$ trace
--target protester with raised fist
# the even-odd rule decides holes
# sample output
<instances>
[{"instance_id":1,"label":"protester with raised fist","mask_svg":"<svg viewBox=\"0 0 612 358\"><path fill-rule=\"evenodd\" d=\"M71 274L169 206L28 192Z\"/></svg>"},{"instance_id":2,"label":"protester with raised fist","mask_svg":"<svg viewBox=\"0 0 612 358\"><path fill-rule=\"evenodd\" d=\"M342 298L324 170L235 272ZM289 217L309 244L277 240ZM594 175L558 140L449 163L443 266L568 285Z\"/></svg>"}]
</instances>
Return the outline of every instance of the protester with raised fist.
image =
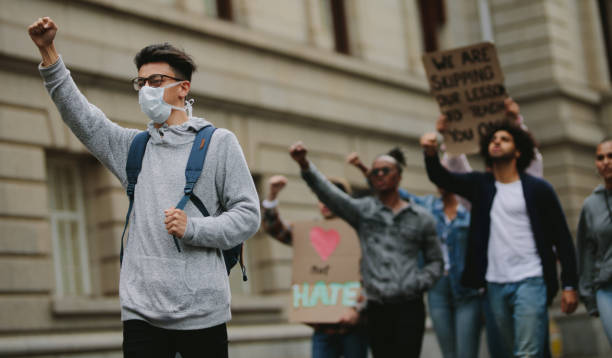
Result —
<instances>
[{"instance_id":1,"label":"protester with raised fist","mask_svg":"<svg viewBox=\"0 0 612 358\"><path fill-rule=\"evenodd\" d=\"M91 104L79 90L55 48L54 39L59 28L49 17L36 20L27 30L43 59L39 69L45 86L58 109L64 122L95 157L117 177L133 200L133 208L120 275L119 293L122 311L123 331L123 352L125 357L173 357L178 351L183 358L198 357L228 357L226 322L231 318L228 274L222 251L236 247L257 231L260 222L258 198L251 175L236 137L229 130L217 129L207 143L207 154L202 174L192 187L186 185L185 170L192 148L203 148L205 143L194 143L196 136L212 124L203 119L191 116L191 100L186 100L191 86L191 76L196 66L186 53L166 43L146 46L134 58L138 74L132 81L142 110L150 119L146 136L148 143L141 159L141 171L136 174L138 180L134 187L125 169L133 140L142 133L138 130L123 128L109 120L100 109ZM184 209L175 208L176 200L184 194L188 201ZM204 210L214 215L203 217ZM194 197L198 197L199 204L195 204Z\"/></svg>"},{"instance_id":2,"label":"protester with raised fist","mask_svg":"<svg viewBox=\"0 0 612 358\"><path fill-rule=\"evenodd\" d=\"M357 306L347 308L340 321L336 324L310 324L314 329L312 340L312 358L366 358L368 352L367 337L364 331L363 322L360 318L361 303ZM278 195L288 183L287 178L281 175L275 175L268 180L269 188L267 198L262 201L262 226L268 234L280 242L291 246L293 242L293 235L292 226L282 221L278 209ZM350 195L351 191L349 183L341 178L328 178L332 183L341 190ZM326 220L332 219L336 216L320 201L318 205L321 215Z\"/></svg>"},{"instance_id":3,"label":"protester with raised fist","mask_svg":"<svg viewBox=\"0 0 612 358\"><path fill-rule=\"evenodd\" d=\"M425 312L423 293L431 287L442 274L443 263L433 218L426 210L400 198L398 191L402 169L395 158L383 154L374 160L369 176L375 196L356 199L349 196L325 178L307 158L307 149L300 141L289 148L290 156L300 165L302 177L317 196L332 212L355 228L359 238L362 251L361 272L367 301L366 322L370 347L375 358L398 356L416 357L420 355L425 325ZM420 252L425 265L419 269L418 258Z\"/></svg>"},{"instance_id":4,"label":"protester with raised fist","mask_svg":"<svg viewBox=\"0 0 612 358\"><path fill-rule=\"evenodd\" d=\"M419 205L429 211L436 220L437 231L444 260L444 274L428 292L427 296L429 313L443 358L470 358L478 356L482 323L482 304L481 295L478 290L462 286L460 282L465 260L470 213L455 194L439 188L440 196L428 195L418 196L400 188L400 197ZM360 159L358 153L351 153L347 158L347 162L355 166L366 176L369 170ZM400 166L405 167L406 163L403 153L399 148L394 148L386 154L396 159Z\"/></svg>"},{"instance_id":5,"label":"protester with raised fist","mask_svg":"<svg viewBox=\"0 0 612 358\"><path fill-rule=\"evenodd\" d=\"M472 203L468 244L461 284L478 289L486 288L488 300L505 347L516 357L542 357L547 354L548 320L547 306L551 303L559 288L557 273L557 258L561 264L562 271L561 278L563 290L561 302L562 311L569 314L577 308L577 276L575 250L560 203L551 185L542 179L529 175L525 171L535 156L535 142L529 133L512 122L501 122L491 127L488 133L481 138L480 153L489 172L451 173L439 161L436 133L428 133L422 136L421 145L424 149L426 169L430 180L438 186L464 197Z\"/></svg>"}]
</instances>

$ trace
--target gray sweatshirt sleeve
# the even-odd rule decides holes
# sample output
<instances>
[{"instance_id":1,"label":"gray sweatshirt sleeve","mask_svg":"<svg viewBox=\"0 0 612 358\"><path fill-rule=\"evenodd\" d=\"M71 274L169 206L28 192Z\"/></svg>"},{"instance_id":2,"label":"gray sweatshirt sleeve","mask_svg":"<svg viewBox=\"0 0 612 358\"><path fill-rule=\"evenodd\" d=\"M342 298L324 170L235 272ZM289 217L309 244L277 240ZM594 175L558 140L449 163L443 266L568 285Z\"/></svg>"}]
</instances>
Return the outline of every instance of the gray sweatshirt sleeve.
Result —
<instances>
[{"instance_id":1,"label":"gray sweatshirt sleeve","mask_svg":"<svg viewBox=\"0 0 612 358\"><path fill-rule=\"evenodd\" d=\"M130 143L134 137L139 131L134 129L126 129L110 121L100 109L90 103L78 89L61 57L51 66L46 67L38 66L46 88L57 108L63 120L77 137L95 157L99 160L125 185L126 181L125 166Z\"/></svg>"},{"instance_id":2,"label":"gray sweatshirt sleeve","mask_svg":"<svg viewBox=\"0 0 612 358\"><path fill-rule=\"evenodd\" d=\"M321 174L313 164L309 161L309 169L301 172L302 177L321 202L322 202L336 215L344 220L356 229L359 221L361 211L358 203L358 199L354 199L334 185Z\"/></svg>"},{"instance_id":3,"label":"gray sweatshirt sleeve","mask_svg":"<svg viewBox=\"0 0 612 358\"><path fill-rule=\"evenodd\" d=\"M436 228L435 219L431 216L424 222L423 235L423 244L421 248L425 262L425 266L421 269L416 278L418 289L422 292L431 288L438 279L442 276L443 266L443 260Z\"/></svg>"},{"instance_id":4,"label":"gray sweatshirt sleeve","mask_svg":"<svg viewBox=\"0 0 612 358\"><path fill-rule=\"evenodd\" d=\"M590 315L598 315L595 291L593 284L593 279L595 276L595 265L597 250L596 241L590 237L588 228L589 228L587 209L586 202L582 209L579 220L577 232L577 248L579 279L579 283L578 288L580 297Z\"/></svg>"},{"instance_id":5,"label":"gray sweatshirt sleeve","mask_svg":"<svg viewBox=\"0 0 612 358\"><path fill-rule=\"evenodd\" d=\"M217 216L201 217L189 217L186 231L182 239L188 245L223 249L229 249L243 242L257 232L260 224L260 211L259 200L253 180L239 143L234 134L224 130L217 130L213 138L219 145L218 152L222 153L217 163L215 182L216 188L223 211Z\"/></svg>"}]
</instances>

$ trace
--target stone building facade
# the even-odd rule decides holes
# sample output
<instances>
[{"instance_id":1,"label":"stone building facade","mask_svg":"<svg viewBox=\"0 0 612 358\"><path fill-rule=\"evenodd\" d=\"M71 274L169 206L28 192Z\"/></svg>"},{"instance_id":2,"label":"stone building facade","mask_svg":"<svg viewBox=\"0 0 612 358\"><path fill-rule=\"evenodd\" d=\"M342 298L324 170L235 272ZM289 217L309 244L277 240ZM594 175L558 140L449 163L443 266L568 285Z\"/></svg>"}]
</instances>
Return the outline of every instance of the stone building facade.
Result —
<instances>
[{"instance_id":1,"label":"stone building facade","mask_svg":"<svg viewBox=\"0 0 612 358\"><path fill-rule=\"evenodd\" d=\"M38 55L25 30L37 17L50 16L60 25L56 45L82 92L112 120L124 126L144 129L146 123L129 80L136 74L131 57L146 44L168 41L183 48L194 57L199 68L192 81L194 113L237 133L261 197L265 196L267 178L280 173L291 179L280 199L284 219L317 218L315 198L299 178L298 169L287 154L287 146L300 139L310 148L311 158L325 174L347 178L354 185L364 187L364 179L344 162L346 154L357 150L367 163L396 144L404 149L408 163L402 186L416 193L434 192L424 172L418 137L433 128L439 109L430 95L420 59L424 49L459 47L487 39L496 43L509 92L520 104L523 115L540 144L544 158L545 176L558 192L571 226L575 227L582 202L598 182L593 164L595 143L612 134L611 57L612 35L612 3L603 0L104 0L0 0L0 266L0 356L65 357L119 357L121 340L118 298L119 242L128 200L117 180L88 153L62 122L37 73ZM286 323L286 305L291 276L292 250L259 233L245 244L250 281L242 284L239 275L231 277L234 317L229 329L231 357L309 357L309 328ZM598 321L587 317L582 306L574 316L563 317L555 305L550 311L561 330L554 338L563 343L564 357L605 356L611 352ZM422 357L440 356L432 334L428 332Z\"/></svg>"}]
</instances>

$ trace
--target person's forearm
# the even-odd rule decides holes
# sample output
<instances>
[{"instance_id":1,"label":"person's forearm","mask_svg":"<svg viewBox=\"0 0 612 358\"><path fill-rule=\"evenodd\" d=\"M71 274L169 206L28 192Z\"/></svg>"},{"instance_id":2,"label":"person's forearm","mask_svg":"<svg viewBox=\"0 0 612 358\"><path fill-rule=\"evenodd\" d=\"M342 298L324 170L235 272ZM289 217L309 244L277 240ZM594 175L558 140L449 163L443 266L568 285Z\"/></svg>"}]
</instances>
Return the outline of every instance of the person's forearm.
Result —
<instances>
[{"instance_id":1,"label":"person's forearm","mask_svg":"<svg viewBox=\"0 0 612 358\"><path fill-rule=\"evenodd\" d=\"M362 175L367 176L368 173L368 169L363 163L359 163L355 166L364 174Z\"/></svg>"},{"instance_id":2,"label":"person's forearm","mask_svg":"<svg viewBox=\"0 0 612 358\"><path fill-rule=\"evenodd\" d=\"M546 188L547 198L544 199L548 202L548 207L546 208L549 212L548 223L552 224L550 234L553 238L553 243L555 247L556 254L561 265L561 279L563 287L569 287L578 288L578 271L577 256L575 248L563 209L553 188L548 184Z\"/></svg>"},{"instance_id":3,"label":"person's forearm","mask_svg":"<svg viewBox=\"0 0 612 358\"><path fill-rule=\"evenodd\" d=\"M271 202L275 201L279 193L273 190L268 191L267 200Z\"/></svg>"},{"instance_id":4,"label":"person's forearm","mask_svg":"<svg viewBox=\"0 0 612 358\"><path fill-rule=\"evenodd\" d=\"M426 264L420 271L417 277L418 284L421 291L427 290L433 286L438 279L442 276L444 268L444 262L434 223L432 222L427 235L426 233L426 238L423 253Z\"/></svg>"},{"instance_id":5,"label":"person's forearm","mask_svg":"<svg viewBox=\"0 0 612 358\"><path fill-rule=\"evenodd\" d=\"M224 250L230 249L243 242L256 233L259 227L260 219L259 207L252 205L244 205L225 212L218 216L198 217L189 217L186 232L181 240L189 245L202 247L217 248Z\"/></svg>"},{"instance_id":6,"label":"person's forearm","mask_svg":"<svg viewBox=\"0 0 612 358\"><path fill-rule=\"evenodd\" d=\"M194 246L218 248L225 250L233 247L241 243L256 233L261 222L259 198L249 169L240 145L235 135L225 129L218 129L211 140L218 143L215 149L219 156L216 172L215 188L219 195L217 207L207 208L210 213L218 212L221 207L223 212L219 216L197 217L190 217L183 241L188 244ZM194 193L199 196L204 198L204 192Z\"/></svg>"},{"instance_id":7,"label":"person's forearm","mask_svg":"<svg viewBox=\"0 0 612 358\"><path fill-rule=\"evenodd\" d=\"M80 92L62 61L60 56L55 63L46 67L39 67L40 72L47 90L57 107L62 119L68 126L74 134L88 149L97 158L120 179L122 183L126 183L125 165L131 141L139 130L122 128L108 119L101 110L88 102L84 95Z\"/></svg>"},{"instance_id":8,"label":"person's forearm","mask_svg":"<svg viewBox=\"0 0 612 358\"><path fill-rule=\"evenodd\" d=\"M322 202L336 215L345 220L353 226L357 224L360 211L352 198L330 182L318 171L314 165L310 164L307 168L302 170L302 177L313 192L317 195L318 199Z\"/></svg>"},{"instance_id":9,"label":"person's forearm","mask_svg":"<svg viewBox=\"0 0 612 358\"><path fill-rule=\"evenodd\" d=\"M42 61L42 65L43 67L47 67L55 63L56 63L59 58L59 56L53 44L50 45L45 47L40 47L38 48L41 55Z\"/></svg>"},{"instance_id":10,"label":"person's forearm","mask_svg":"<svg viewBox=\"0 0 612 358\"><path fill-rule=\"evenodd\" d=\"M262 225L265 232L280 242L287 245L292 245L292 232L289 226L285 225L285 223L281 220L278 212L276 208L269 209L265 208L262 211Z\"/></svg>"},{"instance_id":11,"label":"person's forearm","mask_svg":"<svg viewBox=\"0 0 612 358\"><path fill-rule=\"evenodd\" d=\"M447 153L444 153L441 162L446 166L449 171L456 173L467 173L473 171L465 154L455 155L451 155Z\"/></svg>"},{"instance_id":12,"label":"person's forearm","mask_svg":"<svg viewBox=\"0 0 612 358\"><path fill-rule=\"evenodd\" d=\"M576 238L577 261L579 277L578 282L578 290L580 298L585 305L589 314L593 315L597 313L595 293L593 282L594 274L593 275L596 258L596 255L592 245L589 245L590 238L588 234L588 223L587 214L585 208L583 207L580 214Z\"/></svg>"},{"instance_id":13,"label":"person's forearm","mask_svg":"<svg viewBox=\"0 0 612 358\"><path fill-rule=\"evenodd\" d=\"M301 170L304 171L308 171L310 165L308 160L306 159L305 159L298 162L299 165Z\"/></svg>"}]
</instances>

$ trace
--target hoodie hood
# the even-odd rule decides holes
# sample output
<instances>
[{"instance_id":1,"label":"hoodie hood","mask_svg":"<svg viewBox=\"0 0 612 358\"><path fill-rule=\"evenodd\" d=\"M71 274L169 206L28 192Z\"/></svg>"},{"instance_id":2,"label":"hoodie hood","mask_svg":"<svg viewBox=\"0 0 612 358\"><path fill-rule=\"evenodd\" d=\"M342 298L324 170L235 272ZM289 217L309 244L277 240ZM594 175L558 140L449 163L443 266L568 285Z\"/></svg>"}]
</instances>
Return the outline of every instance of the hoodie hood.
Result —
<instances>
[{"instance_id":1,"label":"hoodie hood","mask_svg":"<svg viewBox=\"0 0 612 358\"><path fill-rule=\"evenodd\" d=\"M150 121L147 129L151 137L149 142L158 145L181 145L192 142L197 131L212 124L203 118L195 117L190 117L188 121L178 125L169 126L166 122L159 128L155 128L155 122Z\"/></svg>"}]
</instances>

